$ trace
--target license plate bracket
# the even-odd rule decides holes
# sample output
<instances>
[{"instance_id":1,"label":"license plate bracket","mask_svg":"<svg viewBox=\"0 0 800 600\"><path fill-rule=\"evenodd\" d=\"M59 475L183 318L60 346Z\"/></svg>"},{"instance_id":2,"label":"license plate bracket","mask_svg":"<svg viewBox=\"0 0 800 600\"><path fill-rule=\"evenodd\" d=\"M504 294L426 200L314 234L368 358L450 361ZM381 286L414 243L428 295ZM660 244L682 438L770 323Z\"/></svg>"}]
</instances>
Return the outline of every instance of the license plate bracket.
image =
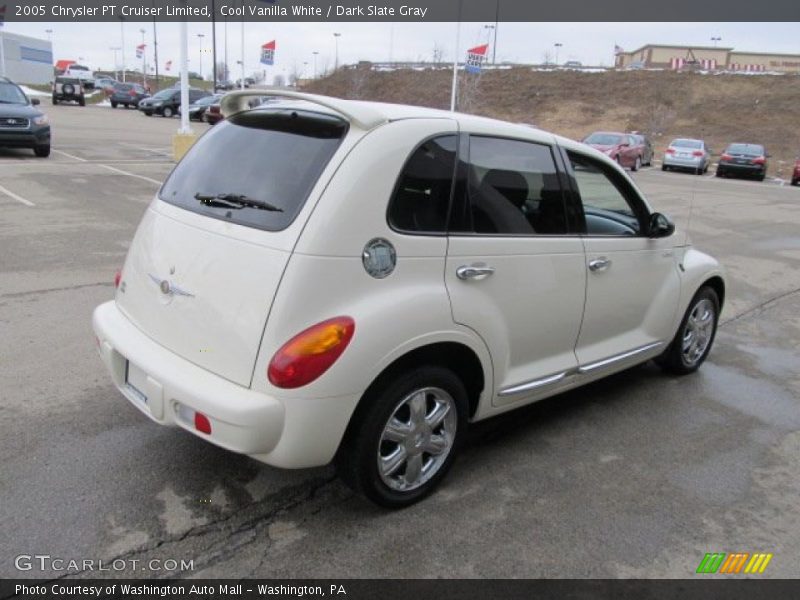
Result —
<instances>
[{"instance_id":1,"label":"license plate bracket","mask_svg":"<svg viewBox=\"0 0 800 600\"><path fill-rule=\"evenodd\" d=\"M127 360L126 371L126 386L135 398L143 404L148 404L148 398L146 393L147 387L147 374L141 369L133 363Z\"/></svg>"}]
</instances>

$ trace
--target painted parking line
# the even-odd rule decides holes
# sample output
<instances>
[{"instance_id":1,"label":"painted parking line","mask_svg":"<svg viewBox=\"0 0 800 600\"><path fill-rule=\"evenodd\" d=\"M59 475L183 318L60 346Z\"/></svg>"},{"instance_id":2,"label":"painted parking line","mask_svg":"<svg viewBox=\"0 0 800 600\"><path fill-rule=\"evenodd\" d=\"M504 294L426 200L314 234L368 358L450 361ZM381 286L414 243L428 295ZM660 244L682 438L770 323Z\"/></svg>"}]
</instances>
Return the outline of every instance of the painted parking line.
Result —
<instances>
[{"instance_id":1,"label":"painted parking line","mask_svg":"<svg viewBox=\"0 0 800 600\"><path fill-rule=\"evenodd\" d=\"M153 183L159 186L163 183L162 182L145 176L133 173L104 164L97 164L101 167L116 173L140 179Z\"/></svg>"},{"instance_id":2,"label":"painted parking line","mask_svg":"<svg viewBox=\"0 0 800 600\"><path fill-rule=\"evenodd\" d=\"M78 161L83 162L88 162L87 159L82 158L57 149L53 148L52 151L59 154Z\"/></svg>"},{"instance_id":3,"label":"painted parking line","mask_svg":"<svg viewBox=\"0 0 800 600\"><path fill-rule=\"evenodd\" d=\"M0 185L0 192L21 203L30 207L34 207L35 205L34 203L12 192L6 188Z\"/></svg>"}]
</instances>

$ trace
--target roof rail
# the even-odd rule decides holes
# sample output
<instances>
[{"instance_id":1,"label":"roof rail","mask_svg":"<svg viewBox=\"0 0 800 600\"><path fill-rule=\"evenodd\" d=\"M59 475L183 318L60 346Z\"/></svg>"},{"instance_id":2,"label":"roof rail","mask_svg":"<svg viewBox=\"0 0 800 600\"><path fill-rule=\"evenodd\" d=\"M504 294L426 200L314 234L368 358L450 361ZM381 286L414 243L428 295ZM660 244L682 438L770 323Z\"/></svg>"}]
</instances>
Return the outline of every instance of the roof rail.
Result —
<instances>
[{"instance_id":1,"label":"roof rail","mask_svg":"<svg viewBox=\"0 0 800 600\"><path fill-rule=\"evenodd\" d=\"M386 117L374 109L364 104L326 96L310 94L278 88L262 88L258 89L240 90L226 93L220 103L221 112L225 118L250 108L248 100L256 97L273 96L305 101L325 107L341 115L352 124L364 130L369 130L388 121Z\"/></svg>"}]
</instances>

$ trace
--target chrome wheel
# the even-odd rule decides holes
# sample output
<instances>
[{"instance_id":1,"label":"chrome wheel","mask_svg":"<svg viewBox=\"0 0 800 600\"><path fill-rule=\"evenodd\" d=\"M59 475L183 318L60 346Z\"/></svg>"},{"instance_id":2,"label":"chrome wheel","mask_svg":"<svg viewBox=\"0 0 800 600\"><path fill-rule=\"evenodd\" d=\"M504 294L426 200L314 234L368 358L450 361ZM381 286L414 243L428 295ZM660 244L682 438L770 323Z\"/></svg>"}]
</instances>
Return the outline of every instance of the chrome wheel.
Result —
<instances>
[{"instance_id":1,"label":"chrome wheel","mask_svg":"<svg viewBox=\"0 0 800 600\"><path fill-rule=\"evenodd\" d=\"M441 388L426 387L411 392L396 406L385 425L380 438L377 456L378 472L382 481L393 490L407 492L421 487L435 475L446 461L455 440L457 421L455 401L451 395Z\"/></svg>"},{"instance_id":2,"label":"chrome wheel","mask_svg":"<svg viewBox=\"0 0 800 600\"><path fill-rule=\"evenodd\" d=\"M693 308L686 322L682 337L682 358L688 368L694 365L701 360L709 346L714 333L715 321L715 305L707 298L702 298Z\"/></svg>"}]
</instances>

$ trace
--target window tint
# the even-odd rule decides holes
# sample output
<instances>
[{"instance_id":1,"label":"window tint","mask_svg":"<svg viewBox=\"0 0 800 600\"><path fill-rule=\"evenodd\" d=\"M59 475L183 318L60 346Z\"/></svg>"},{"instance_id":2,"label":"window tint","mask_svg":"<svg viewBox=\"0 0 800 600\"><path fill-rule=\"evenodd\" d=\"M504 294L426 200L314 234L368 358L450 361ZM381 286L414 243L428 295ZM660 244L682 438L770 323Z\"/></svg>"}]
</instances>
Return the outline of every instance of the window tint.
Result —
<instances>
[{"instance_id":1,"label":"window tint","mask_svg":"<svg viewBox=\"0 0 800 600\"><path fill-rule=\"evenodd\" d=\"M550 235L567 233L568 229L564 201L550 146L527 142L476 136L471 136L468 175L468 191L474 232L492 234Z\"/></svg>"},{"instance_id":2,"label":"window tint","mask_svg":"<svg viewBox=\"0 0 800 600\"><path fill-rule=\"evenodd\" d=\"M347 130L347 123L338 118L309 111L278 109L271 111L247 111L224 120L198 139L184 159L176 166L160 191L160 199L186 209L215 218L265 230L278 231L288 227L302 208L311 190L338 147ZM213 197L219 195L242 196L278 207L279 211L240 205L226 200L201 202L195 198L196 194Z\"/></svg>"},{"instance_id":3,"label":"window tint","mask_svg":"<svg viewBox=\"0 0 800 600\"><path fill-rule=\"evenodd\" d=\"M670 144L670 146L677 147L685 148L702 149L702 141L696 140L676 139L678 140L673 140Z\"/></svg>"},{"instance_id":4,"label":"window tint","mask_svg":"<svg viewBox=\"0 0 800 600\"><path fill-rule=\"evenodd\" d=\"M568 152L581 200L586 224L586 234L591 235L637 235L642 231L639 219L625 196L611 178L615 175L610 170L606 170L600 163L584 156Z\"/></svg>"},{"instance_id":5,"label":"window tint","mask_svg":"<svg viewBox=\"0 0 800 600\"><path fill-rule=\"evenodd\" d=\"M389 208L389 221L392 226L402 231L417 232L445 232L456 158L457 138L454 134L435 138L424 142L410 157L402 171Z\"/></svg>"}]
</instances>

